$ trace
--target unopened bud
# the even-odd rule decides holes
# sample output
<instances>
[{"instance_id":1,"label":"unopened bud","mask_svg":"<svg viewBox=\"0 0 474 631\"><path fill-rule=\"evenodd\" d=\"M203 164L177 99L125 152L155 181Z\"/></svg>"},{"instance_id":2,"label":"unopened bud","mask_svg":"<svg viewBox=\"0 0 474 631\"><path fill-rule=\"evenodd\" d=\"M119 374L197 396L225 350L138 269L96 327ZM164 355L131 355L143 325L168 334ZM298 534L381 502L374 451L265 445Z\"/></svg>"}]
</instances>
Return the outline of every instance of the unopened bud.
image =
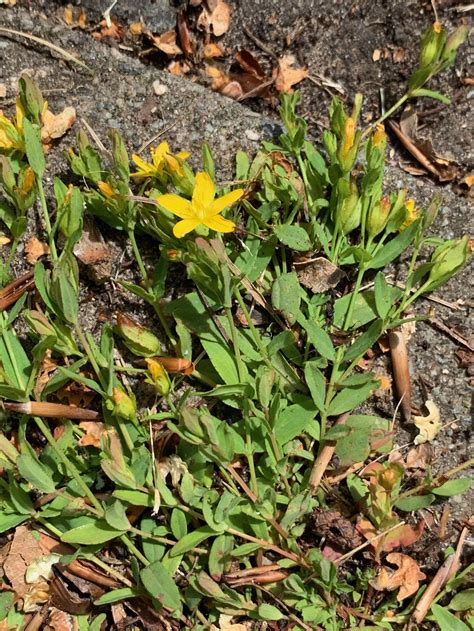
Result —
<instances>
[{"instance_id":1,"label":"unopened bud","mask_svg":"<svg viewBox=\"0 0 474 631\"><path fill-rule=\"evenodd\" d=\"M446 35L442 25L438 22L436 22L426 30L423 36L421 44L420 61L420 67L423 68L432 64L439 59Z\"/></svg>"},{"instance_id":2,"label":"unopened bud","mask_svg":"<svg viewBox=\"0 0 474 631\"><path fill-rule=\"evenodd\" d=\"M384 228L386 226L391 209L391 203L388 196L384 196L380 201L371 208L369 210L367 217L367 233L370 238L373 238L379 234Z\"/></svg>"},{"instance_id":3,"label":"unopened bud","mask_svg":"<svg viewBox=\"0 0 474 631\"><path fill-rule=\"evenodd\" d=\"M115 193L111 186L107 182L101 181L97 181L97 185L100 191L105 197L110 198L114 197Z\"/></svg>"},{"instance_id":4,"label":"unopened bud","mask_svg":"<svg viewBox=\"0 0 474 631\"><path fill-rule=\"evenodd\" d=\"M353 179L350 184L349 193L343 200L338 212L341 229L344 235L349 233L360 225L361 217L361 212L362 206L360 201L356 182Z\"/></svg>"},{"instance_id":5,"label":"unopened bud","mask_svg":"<svg viewBox=\"0 0 474 631\"><path fill-rule=\"evenodd\" d=\"M115 330L120 336L129 350L136 355L143 357L148 357L161 354L161 345L159 340L153 333L130 318L120 313L117 316L117 324Z\"/></svg>"},{"instance_id":6,"label":"unopened bud","mask_svg":"<svg viewBox=\"0 0 474 631\"><path fill-rule=\"evenodd\" d=\"M399 229L400 232L404 231L410 225L415 222L418 217L418 211L415 206L415 201L412 199L408 199L405 203L405 218Z\"/></svg>"},{"instance_id":7,"label":"unopened bud","mask_svg":"<svg viewBox=\"0 0 474 631\"><path fill-rule=\"evenodd\" d=\"M148 357L145 361L147 365L149 378L148 377L147 382L152 384L160 395L165 395L169 393L171 387L171 383L168 374L163 366L156 360Z\"/></svg>"},{"instance_id":8,"label":"unopened bud","mask_svg":"<svg viewBox=\"0 0 474 631\"><path fill-rule=\"evenodd\" d=\"M118 387L114 387L112 393L113 404L112 413L116 416L125 420L134 421L136 420L136 405L134 400L122 390Z\"/></svg>"},{"instance_id":9,"label":"unopened bud","mask_svg":"<svg viewBox=\"0 0 474 631\"><path fill-rule=\"evenodd\" d=\"M441 54L443 61L453 62L455 58L457 50L466 40L469 34L469 30L467 26L463 25L454 31L447 39Z\"/></svg>"},{"instance_id":10,"label":"unopened bud","mask_svg":"<svg viewBox=\"0 0 474 631\"><path fill-rule=\"evenodd\" d=\"M469 235L465 235L462 239L454 240L450 240L437 247L433 253L431 261L433 264L428 278L429 290L430 291L443 284L465 265L470 255Z\"/></svg>"}]
</instances>

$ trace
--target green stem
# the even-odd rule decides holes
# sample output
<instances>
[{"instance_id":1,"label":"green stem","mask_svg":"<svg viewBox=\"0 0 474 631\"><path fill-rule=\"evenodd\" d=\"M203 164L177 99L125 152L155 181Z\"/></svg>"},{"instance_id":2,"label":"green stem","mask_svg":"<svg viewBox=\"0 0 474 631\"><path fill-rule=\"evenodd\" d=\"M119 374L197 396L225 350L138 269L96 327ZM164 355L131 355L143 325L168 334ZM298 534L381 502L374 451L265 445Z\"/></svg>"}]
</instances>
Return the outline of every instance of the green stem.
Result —
<instances>
[{"instance_id":1,"label":"green stem","mask_svg":"<svg viewBox=\"0 0 474 631\"><path fill-rule=\"evenodd\" d=\"M150 565L150 562L135 545L126 535L121 535L120 539L130 552L135 555L137 559L138 559L146 566Z\"/></svg>"},{"instance_id":2,"label":"green stem","mask_svg":"<svg viewBox=\"0 0 474 631\"><path fill-rule=\"evenodd\" d=\"M382 123L385 120L394 114L396 110L400 108L411 96L409 92L407 92L388 110L365 130L362 135L362 139L363 138L368 135L373 128L377 125Z\"/></svg>"},{"instance_id":3,"label":"green stem","mask_svg":"<svg viewBox=\"0 0 474 631\"><path fill-rule=\"evenodd\" d=\"M14 238L12 243L8 257L5 264L5 270L8 274L9 273L12 262L18 246L20 239L18 238Z\"/></svg>"},{"instance_id":4,"label":"green stem","mask_svg":"<svg viewBox=\"0 0 474 631\"><path fill-rule=\"evenodd\" d=\"M35 422L56 455L65 467L71 477L75 480L85 496L90 500L92 505L102 517L104 510L101 504L97 499L81 476L79 471L71 461L66 456L57 444L46 423L39 417L34 417Z\"/></svg>"},{"instance_id":5,"label":"green stem","mask_svg":"<svg viewBox=\"0 0 474 631\"><path fill-rule=\"evenodd\" d=\"M48 235L48 239L50 250L51 259L56 262L58 258L56 247L53 236L52 231L51 223L46 199L43 184L41 178L37 177L36 179L38 190L40 202L43 214L44 221Z\"/></svg>"},{"instance_id":6,"label":"green stem","mask_svg":"<svg viewBox=\"0 0 474 631\"><path fill-rule=\"evenodd\" d=\"M128 231L128 236L130 240L136 261L138 265L141 274L146 284L147 287L149 278L140 252L136 242L134 230L132 229Z\"/></svg>"},{"instance_id":7,"label":"green stem","mask_svg":"<svg viewBox=\"0 0 474 631\"><path fill-rule=\"evenodd\" d=\"M100 368L93 353L89 343L84 333L79 324L76 324L74 328L76 334L80 341L93 368L96 375L100 382L102 389L107 393L107 384Z\"/></svg>"}]
</instances>

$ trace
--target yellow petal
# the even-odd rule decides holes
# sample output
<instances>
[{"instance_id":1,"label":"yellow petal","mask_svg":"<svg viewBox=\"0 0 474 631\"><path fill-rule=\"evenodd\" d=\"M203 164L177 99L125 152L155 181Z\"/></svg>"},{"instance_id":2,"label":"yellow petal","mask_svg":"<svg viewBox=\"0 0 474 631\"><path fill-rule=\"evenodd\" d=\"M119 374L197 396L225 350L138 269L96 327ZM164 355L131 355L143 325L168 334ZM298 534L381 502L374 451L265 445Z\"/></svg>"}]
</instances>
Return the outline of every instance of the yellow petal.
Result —
<instances>
[{"instance_id":1,"label":"yellow petal","mask_svg":"<svg viewBox=\"0 0 474 631\"><path fill-rule=\"evenodd\" d=\"M181 238L196 228L200 223L199 219L193 219L184 219L176 224L173 228L173 233L176 238Z\"/></svg>"},{"instance_id":2,"label":"yellow petal","mask_svg":"<svg viewBox=\"0 0 474 631\"><path fill-rule=\"evenodd\" d=\"M241 198L244 193L244 189L237 189L219 198L213 202L211 207L213 215L217 214Z\"/></svg>"},{"instance_id":3,"label":"yellow petal","mask_svg":"<svg viewBox=\"0 0 474 631\"><path fill-rule=\"evenodd\" d=\"M207 227L218 232L226 233L233 232L236 226L233 222L222 217L218 215L206 218L203 222Z\"/></svg>"},{"instance_id":4,"label":"yellow petal","mask_svg":"<svg viewBox=\"0 0 474 631\"><path fill-rule=\"evenodd\" d=\"M190 219L194 217L191 202L175 194L166 194L155 198L158 204L168 211L183 219Z\"/></svg>"},{"instance_id":5,"label":"yellow petal","mask_svg":"<svg viewBox=\"0 0 474 631\"><path fill-rule=\"evenodd\" d=\"M131 175L134 176L146 177L151 176L156 172L154 166L144 160L137 155L132 153L132 160L137 166L139 170Z\"/></svg>"},{"instance_id":6,"label":"yellow petal","mask_svg":"<svg viewBox=\"0 0 474 631\"><path fill-rule=\"evenodd\" d=\"M166 154L170 152L169 146L167 142L162 142L154 151L152 148L151 152L153 163L157 170L163 167L163 162L165 158Z\"/></svg>"},{"instance_id":7,"label":"yellow petal","mask_svg":"<svg viewBox=\"0 0 474 631\"><path fill-rule=\"evenodd\" d=\"M213 181L206 172L197 172L195 180L195 187L192 200L199 208L206 209L210 207L214 199L215 193L215 189Z\"/></svg>"},{"instance_id":8,"label":"yellow petal","mask_svg":"<svg viewBox=\"0 0 474 631\"><path fill-rule=\"evenodd\" d=\"M183 151L176 154L176 157L182 160L186 160L190 155L190 153L188 152Z\"/></svg>"}]
</instances>

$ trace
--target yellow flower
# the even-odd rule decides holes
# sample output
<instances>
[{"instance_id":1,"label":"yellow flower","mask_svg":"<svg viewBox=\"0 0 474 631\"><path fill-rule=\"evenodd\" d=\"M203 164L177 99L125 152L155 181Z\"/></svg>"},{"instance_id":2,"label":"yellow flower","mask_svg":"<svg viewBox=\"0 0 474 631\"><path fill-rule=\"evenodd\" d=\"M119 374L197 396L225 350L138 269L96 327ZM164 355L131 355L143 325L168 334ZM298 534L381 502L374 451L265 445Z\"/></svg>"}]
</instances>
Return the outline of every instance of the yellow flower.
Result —
<instances>
[{"instance_id":1,"label":"yellow flower","mask_svg":"<svg viewBox=\"0 0 474 631\"><path fill-rule=\"evenodd\" d=\"M409 199L405 202L406 214L405 220L398 230L401 232L411 225L416 220L418 216L418 212L415 206L415 202L413 199Z\"/></svg>"},{"instance_id":2,"label":"yellow flower","mask_svg":"<svg viewBox=\"0 0 474 631\"><path fill-rule=\"evenodd\" d=\"M166 166L172 172L177 172L180 176L183 171L181 166L178 160L185 160L191 155L187 152L180 152L174 156L170 153L170 149L167 142L163 142L155 149L151 149L152 164L147 162L135 154L132 154L132 160L137 166L139 170L131 175L135 177L159 177L162 173Z\"/></svg>"},{"instance_id":3,"label":"yellow flower","mask_svg":"<svg viewBox=\"0 0 474 631\"><path fill-rule=\"evenodd\" d=\"M115 197L115 193L111 186L106 182L102 181L98 181L97 185L100 191L104 196L108 198L112 198Z\"/></svg>"},{"instance_id":4,"label":"yellow flower","mask_svg":"<svg viewBox=\"0 0 474 631\"><path fill-rule=\"evenodd\" d=\"M346 156L352 148L354 143L355 137L356 127L356 123L354 119L350 117L348 117L345 123L344 134L344 140L342 150L342 155Z\"/></svg>"},{"instance_id":5,"label":"yellow flower","mask_svg":"<svg viewBox=\"0 0 474 631\"><path fill-rule=\"evenodd\" d=\"M14 122L10 120L0 111L0 149L10 149L24 151L24 146L22 134L22 127L24 114L19 97L16 102L16 114Z\"/></svg>"},{"instance_id":6,"label":"yellow flower","mask_svg":"<svg viewBox=\"0 0 474 631\"><path fill-rule=\"evenodd\" d=\"M194 193L191 201L174 194L166 194L157 198L158 205L182 219L173 228L173 233L177 238L181 238L201 224L215 231L224 233L231 232L235 229L235 223L220 216L221 212L240 198L244 193L244 189L237 189L215 200L215 186L209 175L205 172L196 173Z\"/></svg>"}]
</instances>

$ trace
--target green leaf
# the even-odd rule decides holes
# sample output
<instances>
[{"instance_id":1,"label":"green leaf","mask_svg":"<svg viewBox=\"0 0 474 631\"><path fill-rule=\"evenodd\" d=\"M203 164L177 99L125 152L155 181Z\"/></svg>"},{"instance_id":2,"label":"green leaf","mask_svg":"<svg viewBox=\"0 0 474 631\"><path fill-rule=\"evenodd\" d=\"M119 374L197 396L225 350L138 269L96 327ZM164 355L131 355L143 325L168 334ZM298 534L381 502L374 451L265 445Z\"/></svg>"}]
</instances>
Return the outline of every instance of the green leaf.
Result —
<instances>
[{"instance_id":1,"label":"green leaf","mask_svg":"<svg viewBox=\"0 0 474 631\"><path fill-rule=\"evenodd\" d=\"M449 480L440 486L432 489L432 493L436 495L447 497L463 494L466 491L471 487L472 481L468 478L460 478L453 480Z\"/></svg>"},{"instance_id":2,"label":"green leaf","mask_svg":"<svg viewBox=\"0 0 474 631\"><path fill-rule=\"evenodd\" d=\"M291 272L280 275L274 282L272 288L272 304L274 308L282 313L291 326L296 322L299 312L301 298L300 293L300 286L296 272Z\"/></svg>"},{"instance_id":3,"label":"green leaf","mask_svg":"<svg viewBox=\"0 0 474 631\"><path fill-rule=\"evenodd\" d=\"M104 516L106 521L108 525L117 530L127 530L131 527L124 508L120 501L117 500L109 507L107 509Z\"/></svg>"},{"instance_id":4,"label":"green leaf","mask_svg":"<svg viewBox=\"0 0 474 631\"><path fill-rule=\"evenodd\" d=\"M84 545L94 545L104 543L112 539L119 537L124 534L125 530L118 530L111 527L105 520L99 519L97 520L74 528L62 534L61 539L63 542Z\"/></svg>"},{"instance_id":5,"label":"green leaf","mask_svg":"<svg viewBox=\"0 0 474 631\"><path fill-rule=\"evenodd\" d=\"M371 392L376 386L376 382L371 382L350 388L343 388L334 398L329 405L328 414L330 416L337 416L345 412L352 410L366 400L369 396Z\"/></svg>"},{"instance_id":6,"label":"green leaf","mask_svg":"<svg viewBox=\"0 0 474 631\"><path fill-rule=\"evenodd\" d=\"M43 176L46 166L40 132L38 125L32 124L27 118L23 118L23 131L25 142L26 153L28 161L35 174L40 178Z\"/></svg>"},{"instance_id":7,"label":"green leaf","mask_svg":"<svg viewBox=\"0 0 474 631\"><path fill-rule=\"evenodd\" d=\"M430 494L419 496L410 496L400 499L395 502L395 507L402 511L409 512L415 511L428 506L432 504L436 499L434 495L430 493Z\"/></svg>"},{"instance_id":8,"label":"green leaf","mask_svg":"<svg viewBox=\"0 0 474 631\"><path fill-rule=\"evenodd\" d=\"M283 619L284 615L273 605L264 603L259 606L257 611L259 617L265 620L270 620L277 621Z\"/></svg>"},{"instance_id":9,"label":"green leaf","mask_svg":"<svg viewBox=\"0 0 474 631\"><path fill-rule=\"evenodd\" d=\"M183 511L177 508L174 508L171 513L170 524L171 531L173 535L177 540L181 540L187 533L187 522L186 517Z\"/></svg>"},{"instance_id":10,"label":"green leaf","mask_svg":"<svg viewBox=\"0 0 474 631\"><path fill-rule=\"evenodd\" d=\"M324 376L315 362L309 361L305 363L304 371L305 379L311 394L313 401L319 410L323 411L325 407L325 403L326 389Z\"/></svg>"},{"instance_id":11,"label":"green leaf","mask_svg":"<svg viewBox=\"0 0 474 631\"><path fill-rule=\"evenodd\" d=\"M152 508L154 503L152 496L146 493L140 491L126 490L117 490L113 492L113 496L134 506L143 506Z\"/></svg>"},{"instance_id":12,"label":"green leaf","mask_svg":"<svg viewBox=\"0 0 474 631\"><path fill-rule=\"evenodd\" d=\"M335 357L335 350L331 339L327 332L317 324L301 317L297 320L306 331L309 340L319 354L323 357L332 361Z\"/></svg>"},{"instance_id":13,"label":"green leaf","mask_svg":"<svg viewBox=\"0 0 474 631\"><path fill-rule=\"evenodd\" d=\"M127 588L122 588L116 589L106 593L94 601L94 605L98 606L111 604L123 600L140 596L140 592L134 589L126 587Z\"/></svg>"},{"instance_id":14,"label":"green leaf","mask_svg":"<svg viewBox=\"0 0 474 631\"><path fill-rule=\"evenodd\" d=\"M349 348L346 352L343 359L344 362L351 362L356 359L363 356L381 336L383 331L383 320L376 320L362 335L358 337L354 343Z\"/></svg>"},{"instance_id":15,"label":"green leaf","mask_svg":"<svg viewBox=\"0 0 474 631\"><path fill-rule=\"evenodd\" d=\"M222 575L230 564L232 551L234 547L234 537L226 534L223 534L216 537L213 542L209 554L209 561L208 559L209 572L214 581L221 581Z\"/></svg>"},{"instance_id":16,"label":"green leaf","mask_svg":"<svg viewBox=\"0 0 474 631\"><path fill-rule=\"evenodd\" d=\"M431 612L435 620L438 624L440 628L440 631L469 631L469 627L463 622L445 608L434 603L431 607Z\"/></svg>"},{"instance_id":17,"label":"green leaf","mask_svg":"<svg viewBox=\"0 0 474 631\"><path fill-rule=\"evenodd\" d=\"M445 104L449 105L451 103L451 99L437 91L432 90L424 88L420 88L411 92L411 96L416 97L429 97L440 101Z\"/></svg>"},{"instance_id":18,"label":"green leaf","mask_svg":"<svg viewBox=\"0 0 474 631\"><path fill-rule=\"evenodd\" d=\"M172 547L168 554L171 557L179 556L189 551L210 537L216 535L216 531L208 526L204 526L191 532L185 536L176 544Z\"/></svg>"},{"instance_id":19,"label":"green leaf","mask_svg":"<svg viewBox=\"0 0 474 631\"><path fill-rule=\"evenodd\" d=\"M2 512L0 515L0 533L7 531L15 527L28 519L29 519L29 515L9 514Z\"/></svg>"},{"instance_id":20,"label":"green leaf","mask_svg":"<svg viewBox=\"0 0 474 631\"><path fill-rule=\"evenodd\" d=\"M283 445L302 433L308 425L312 423L315 417L316 411L311 400L306 397L301 397L302 404L296 404L290 405L281 411L277 418L274 427L275 436L279 443Z\"/></svg>"},{"instance_id":21,"label":"green leaf","mask_svg":"<svg viewBox=\"0 0 474 631\"><path fill-rule=\"evenodd\" d=\"M47 468L36 458L30 454L26 453L19 456L17 460L17 464L20 474L37 489L45 493L52 493L57 489L52 478L52 474L51 470Z\"/></svg>"},{"instance_id":22,"label":"green leaf","mask_svg":"<svg viewBox=\"0 0 474 631\"><path fill-rule=\"evenodd\" d=\"M349 434L339 439L336 446L335 451L340 460L340 466L348 466L355 462L365 461L371 451L375 451L385 453L390 450L392 442L389 434L390 428L390 421L377 416L363 415L350 415L345 424L350 430ZM350 486L353 482L348 479L348 486L352 494ZM365 488L362 483L363 490Z\"/></svg>"},{"instance_id":23,"label":"green leaf","mask_svg":"<svg viewBox=\"0 0 474 631\"><path fill-rule=\"evenodd\" d=\"M394 238L384 245L367 265L367 269L377 269L386 266L401 254L410 244L415 237L417 231L421 220L417 220L400 233Z\"/></svg>"},{"instance_id":24,"label":"green leaf","mask_svg":"<svg viewBox=\"0 0 474 631\"><path fill-rule=\"evenodd\" d=\"M375 278L374 290L376 310L381 319L385 319L391 309L392 303L392 295L390 287L386 281L383 272L378 272Z\"/></svg>"},{"instance_id":25,"label":"green leaf","mask_svg":"<svg viewBox=\"0 0 474 631\"><path fill-rule=\"evenodd\" d=\"M454 596L448 606L451 609L455 611L465 611L470 609L474 609L474 588L470 588L460 592Z\"/></svg>"},{"instance_id":26,"label":"green leaf","mask_svg":"<svg viewBox=\"0 0 474 631\"><path fill-rule=\"evenodd\" d=\"M215 175L215 164L210 146L206 142L202 146L202 159L203 169L214 181Z\"/></svg>"},{"instance_id":27,"label":"green leaf","mask_svg":"<svg viewBox=\"0 0 474 631\"><path fill-rule=\"evenodd\" d=\"M171 611L176 617L180 617L182 608L180 592L176 584L166 570L162 562L157 561L142 569L139 575L145 588L152 597L160 602L162 606Z\"/></svg>"},{"instance_id":28,"label":"green leaf","mask_svg":"<svg viewBox=\"0 0 474 631\"><path fill-rule=\"evenodd\" d=\"M279 241L293 250L305 252L310 250L312 248L312 244L308 234L305 229L300 226L283 224L285 225L274 226L274 231Z\"/></svg>"},{"instance_id":29,"label":"green leaf","mask_svg":"<svg viewBox=\"0 0 474 631\"><path fill-rule=\"evenodd\" d=\"M324 438L325 441L337 441L351 433L351 428L341 424L339 425L335 425L328 430L325 435Z\"/></svg>"}]
</instances>

